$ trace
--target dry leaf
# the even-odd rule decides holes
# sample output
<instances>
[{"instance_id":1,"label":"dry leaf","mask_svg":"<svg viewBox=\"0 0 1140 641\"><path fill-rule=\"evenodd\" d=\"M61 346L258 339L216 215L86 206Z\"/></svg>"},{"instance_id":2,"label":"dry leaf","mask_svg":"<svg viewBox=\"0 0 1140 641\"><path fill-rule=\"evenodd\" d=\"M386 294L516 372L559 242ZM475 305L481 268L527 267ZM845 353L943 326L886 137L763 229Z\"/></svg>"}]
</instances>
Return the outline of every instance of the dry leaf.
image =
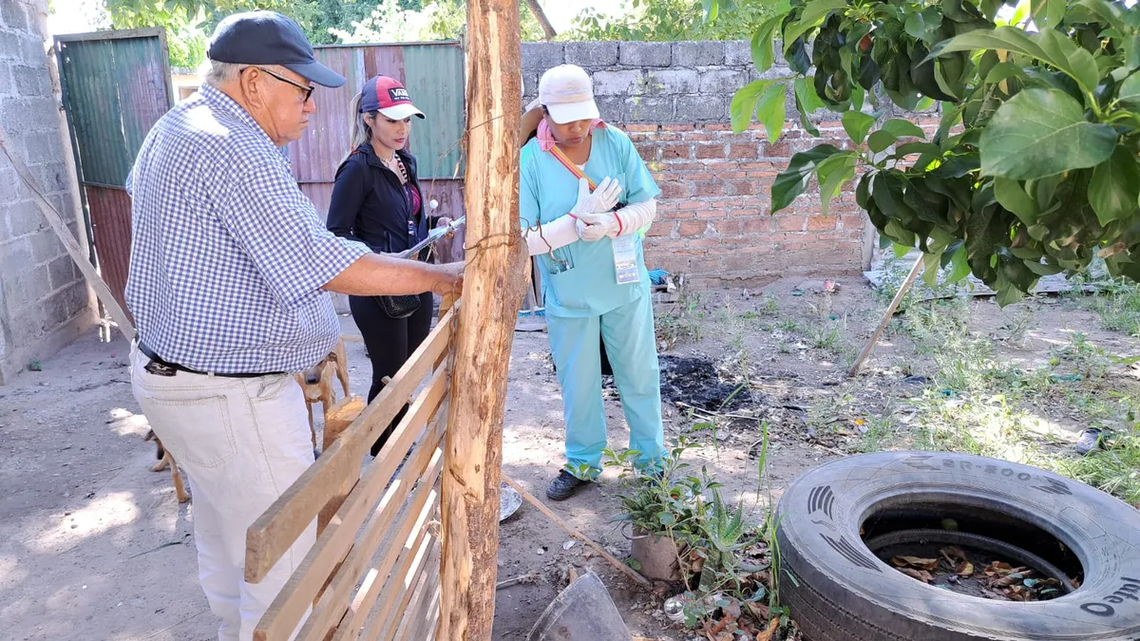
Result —
<instances>
[{"instance_id":1,"label":"dry leaf","mask_svg":"<svg viewBox=\"0 0 1140 641\"><path fill-rule=\"evenodd\" d=\"M938 559L928 559L910 556L896 556L891 559L891 563L897 567L902 568L916 568L921 570L932 571L936 570L938 563Z\"/></svg>"},{"instance_id":2,"label":"dry leaf","mask_svg":"<svg viewBox=\"0 0 1140 641\"><path fill-rule=\"evenodd\" d=\"M779 623L779 619L773 619L769 624L766 630L760 633L756 637L756 641L771 641L778 628Z\"/></svg>"},{"instance_id":3,"label":"dry leaf","mask_svg":"<svg viewBox=\"0 0 1140 641\"><path fill-rule=\"evenodd\" d=\"M966 577L972 576L974 572L974 565L968 561L964 561L956 567L956 572L959 576Z\"/></svg>"},{"instance_id":4,"label":"dry leaf","mask_svg":"<svg viewBox=\"0 0 1140 641\"><path fill-rule=\"evenodd\" d=\"M767 621L769 617L769 606L765 604L749 602L745 602L745 605L753 617L759 622Z\"/></svg>"},{"instance_id":5,"label":"dry leaf","mask_svg":"<svg viewBox=\"0 0 1140 641\"><path fill-rule=\"evenodd\" d=\"M933 581L933 577L928 571L922 570L917 570L910 568L898 568L899 571L925 583L929 584Z\"/></svg>"},{"instance_id":6,"label":"dry leaf","mask_svg":"<svg viewBox=\"0 0 1140 641\"><path fill-rule=\"evenodd\" d=\"M941 556L945 559L950 567L957 567L960 563L969 561L967 557L963 551L956 547L950 546L941 549L940 552Z\"/></svg>"}]
</instances>

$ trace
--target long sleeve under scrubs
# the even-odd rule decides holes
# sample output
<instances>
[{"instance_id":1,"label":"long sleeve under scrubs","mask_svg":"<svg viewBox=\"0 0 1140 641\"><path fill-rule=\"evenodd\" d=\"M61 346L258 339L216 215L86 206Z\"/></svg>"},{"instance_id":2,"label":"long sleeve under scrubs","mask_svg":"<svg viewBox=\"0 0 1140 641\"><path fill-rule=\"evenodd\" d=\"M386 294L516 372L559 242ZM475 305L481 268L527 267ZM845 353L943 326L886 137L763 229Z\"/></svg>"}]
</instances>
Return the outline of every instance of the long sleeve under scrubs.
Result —
<instances>
[{"instance_id":1,"label":"long sleeve under scrubs","mask_svg":"<svg viewBox=\"0 0 1140 641\"><path fill-rule=\"evenodd\" d=\"M612 239L607 237L595 242L576 241L539 257L549 340L563 395L566 436L566 456L571 471L587 466L594 475L600 468L602 453L607 444L601 377L599 335L604 342L630 432L630 448L641 452L640 465L651 465L661 456L663 443L660 384L649 277L644 262L641 234L633 234L639 280L633 284L618 284ZM531 140L521 151L520 212L523 227L545 224L568 214L577 202L578 179L551 154L541 150L537 140ZM596 184L608 177L619 181L623 189L619 200L624 206L657 198L660 190L628 137L613 126L594 129L590 157L582 169Z\"/></svg>"}]
</instances>

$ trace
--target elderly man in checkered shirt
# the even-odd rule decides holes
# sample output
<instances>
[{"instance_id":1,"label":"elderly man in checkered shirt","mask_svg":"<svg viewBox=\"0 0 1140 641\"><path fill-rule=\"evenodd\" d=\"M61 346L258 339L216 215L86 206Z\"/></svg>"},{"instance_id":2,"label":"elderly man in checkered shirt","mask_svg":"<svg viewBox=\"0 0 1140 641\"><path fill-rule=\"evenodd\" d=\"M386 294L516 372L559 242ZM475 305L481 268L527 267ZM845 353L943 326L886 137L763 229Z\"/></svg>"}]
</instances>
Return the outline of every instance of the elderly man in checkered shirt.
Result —
<instances>
[{"instance_id":1,"label":"elderly man in checkered shirt","mask_svg":"<svg viewBox=\"0 0 1140 641\"><path fill-rule=\"evenodd\" d=\"M243 581L246 529L314 462L302 392L290 374L314 365L333 348L341 331L328 292L371 295L456 292L462 285L461 264L431 265L373 254L365 245L339 238L326 230L309 199L302 194L280 147L299 139L315 109L312 84L339 87L346 80L315 60L312 48L295 22L277 13L259 11L229 17L218 26L209 46L210 70L198 95L175 107L156 123L142 146L126 185L132 197L132 253L126 297L140 334L131 354L133 391L152 428L189 476L201 584L212 611L222 619L218 637L223 641L251 639L253 628L316 539L314 522L260 584Z\"/></svg>"}]
</instances>

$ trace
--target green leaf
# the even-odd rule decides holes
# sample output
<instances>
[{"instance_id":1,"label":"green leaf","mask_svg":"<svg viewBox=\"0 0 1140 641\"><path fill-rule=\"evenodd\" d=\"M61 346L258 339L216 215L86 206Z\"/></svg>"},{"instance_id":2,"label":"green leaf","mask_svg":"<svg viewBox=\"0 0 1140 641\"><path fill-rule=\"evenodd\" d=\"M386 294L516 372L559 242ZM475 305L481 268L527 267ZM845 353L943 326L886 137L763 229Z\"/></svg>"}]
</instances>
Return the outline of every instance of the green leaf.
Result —
<instances>
[{"instance_id":1,"label":"green leaf","mask_svg":"<svg viewBox=\"0 0 1140 641\"><path fill-rule=\"evenodd\" d=\"M912 37L932 43L936 40L941 25L943 17L938 7L930 6L921 11L908 16L905 22L904 29Z\"/></svg>"},{"instance_id":2,"label":"green leaf","mask_svg":"<svg viewBox=\"0 0 1140 641\"><path fill-rule=\"evenodd\" d=\"M994 182L994 189L996 198L1001 205L1013 213L1027 226L1036 225L1040 210L1038 203L1030 197L1022 187L1019 182L998 176Z\"/></svg>"},{"instance_id":3,"label":"green leaf","mask_svg":"<svg viewBox=\"0 0 1140 641\"><path fill-rule=\"evenodd\" d=\"M903 119L890 119L883 124L881 130L887 131L893 134L898 138L909 137L916 137L925 139L925 132L911 121Z\"/></svg>"},{"instance_id":4,"label":"green leaf","mask_svg":"<svg viewBox=\"0 0 1140 641\"><path fill-rule=\"evenodd\" d=\"M999 27L991 31L979 30L971 31L942 42L935 46L928 58L932 58L959 51L990 50L1006 50L1025 55L1049 64L1073 78L1085 91L1092 92L1097 85L1100 77L1093 54L1080 48L1072 41L1051 29L1032 35L1014 27Z\"/></svg>"},{"instance_id":5,"label":"green leaf","mask_svg":"<svg viewBox=\"0 0 1140 641\"><path fill-rule=\"evenodd\" d=\"M778 80L758 80L748 84L736 91L731 102L730 108L731 122L735 133L740 133L746 130L750 124L758 102L763 93Z\"/></svg>"},{"instance_id":6,"label":"green leaf","mask_svg":"<svg viewBox=\"0 0 1140 641\"><path fill-rule=\"evenodd\" d=\"M784 30L785 53L789 50L793 42L803 35L820 25L831 11L846 8L848 4L847 0L810 0L806 5L798 21L787 25Z\"/></svg>"},{"instance_id":7,"label":"green leaf","mask_svg":"<svg viewBox=\"0 0 1140 641\"><path fill-rule=\"evenodd\" d=\"M858 111L847 111L842 116L842 124L847 134L856 145L861 145L870 129L875 124L875 117Z\"/></svg>"},{"instance_id":8,"label":"green leaf","mask_svg":"<svg viewBox=\"0 0 1140 641\"><path fill-rule=\"evenodd\" d=\"M767 89L761 98L756 109L758 119L764 126L767 132L769 143L777 142L785 124L786 115L785 111L786 85L778 82Z\"/></svg>"},{"instance_id":9,"label":"green leaf","mask_svg":"<svg viewBox=\"0 0 1140 641\"><path fill-rule=\"evenodd\" d=\"M893 243L892 247L894 254L896 258L903 258L913 250L913 246L900 244L898 243Z\"/></svg>"},{"instance_id":10,"label":"green leaf","mask_svg":"<svg viewBox=\"0 0 1140 641\"><path fill-rule=\"evenodd\" d=\"M794 91L797 107L803 128L814 136L819 137L819 131L811 121L808 115L824 106L821 100L816 93L813 84L807 82L805 78L799 76L794 83Z\"/></svg>"},{"instance_id":11,"label":"green leaf","mask_svg":"<svg viewBox=\"0 0 1140 641\"><path fill-rule=\"evenodd\" d=\"M771 188L771 209L773 214L789 206L794 199L805 191L811 175L822 162L832 156L841 152L838 148L827 144L816 146L810 150L793 155L786 170L778 175Z\"/></svg>"},{"instance_id":12,"label":"green leaf","mask_svg":"<svg viewBox=\"0 0 1140 641\"><path fill-rule=\"evenodd\" d=\"M854 178L857 156L856 152L850 151L834 155L819 163L817 170L818 181L820 185L821 205L821 213L826 216L829 212L829 202L838 195L843 185Z\"/></svg>"},{"instance_id":13,"label":"green leaf","mask_svg":"<svg viewBox=\"0 0 1140 641\"><path fill-rule=\"evenodd\" d=\"M669 527L676 525L677 520L675 515L667 512L659 514L658 519L662 526Z\"/></svg>"},{"instance_id":14,"label":"green leaf","mask_svg":"<svg viewBox=\"0 0 1140 641\"><path fill-rule=\"evenodd\" d=\"M1117 146L1110 159L1095 167L1088 190L1089 201L1101 225L1106 225L1113 221L1130 217L1137 211L1140 194L1140 167L1137 163L1136 155L1123 146Z\"/></svg>"},{"instance_id":15,"label":"green leaf","mask_svg":"<svg viewBox=\"0 0 1140 641\"><path fill-rule=\"evenodd\" d=\"M1066 10L1066 0L1031 0L1031 13L1033 21L1039 30L1043 30L1049 28L1056 29L1060 24L1064 17Z\"/></svg>"},{"instance_id":16,"label":"green leaf","mask_svg":"<svg viewBox=\"0 0 1140 641\"><path fill-rule=\"evenodd\" d=\"M954 253L951 262L952 266L952 270L947 279L947 283L957 283L970 275L971 269L967 260L967 252L964 245Z\"/></svg>"},{"instance_id":17,"label":"green leaf","mask_svg":"<svg viewBox=\"0 0 1140 641\"><path fill-rule=\"evenodd\" d=\"M1028 89L1009 100L998 109L980 137L982 175L1005 177L1014 180L1026 180L1059 174L1069 170L1096 166L1111 157L1118 136L1112 126L1085 121L1081 104L1063 92L1055 89Z\"/></svg>"},{"instance_id":18,"label":"green leaf","mask_svg":"<svg viewBox=\"0 0 1140 641\"><path fill-rule=\"evenodd\" d=\"M881 128L880 130L871 134L868 140L868 145L871 151L875 153L880 153L892 145L897 141L898 137L894 134Z\"/></svg>"},{"instance_id":19,"label":"green leaf","mask_svg":"<svg viewBox=\"0 0 1140 641\"><path fill-rule=\"evenodd\" d=\"M1135 108L1140 108L1140 72L1132 74L1122 82L1119 89L1118 98L1121 102Z\"/></svg>"},{"instance_id":20,"label":"green leaf","mask_svg":"<svg viewBox=\"0 0 1140 641\"><path fill-rule=\"evenodd\" d=\"M755 33L751 42L751 57L758 73L762 73L770 69L774 61L774 48L772 34L780 22L784 19L784 15L776 15L765 21Z\"/></svg>"}]
</instances>

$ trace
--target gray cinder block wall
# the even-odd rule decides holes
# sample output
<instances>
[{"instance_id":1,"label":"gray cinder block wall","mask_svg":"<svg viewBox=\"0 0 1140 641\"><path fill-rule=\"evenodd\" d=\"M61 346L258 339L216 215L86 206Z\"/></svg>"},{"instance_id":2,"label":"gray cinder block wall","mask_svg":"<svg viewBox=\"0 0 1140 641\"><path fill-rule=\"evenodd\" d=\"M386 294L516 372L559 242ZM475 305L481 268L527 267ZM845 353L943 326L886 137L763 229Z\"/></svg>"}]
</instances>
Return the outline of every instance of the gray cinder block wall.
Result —
<instances>
[{"instance_id":1,"label":"gray cinder block wall","mask_svg":"<svg viewBox=\"0 0 1140 641\"><path fill-rule=\"evenodd\" d=\"M27 186L20 179L6 156L0 153L0 386L33 361L47 358L95 324L90 291L78 269L38 209ZM65 159L64 135L41 27L48 8L44 0L0 0L0 123L14 147L8 151L23 160L42 193L62 215L78 238L79 229Z\"/></svg>"}]
</instances>

